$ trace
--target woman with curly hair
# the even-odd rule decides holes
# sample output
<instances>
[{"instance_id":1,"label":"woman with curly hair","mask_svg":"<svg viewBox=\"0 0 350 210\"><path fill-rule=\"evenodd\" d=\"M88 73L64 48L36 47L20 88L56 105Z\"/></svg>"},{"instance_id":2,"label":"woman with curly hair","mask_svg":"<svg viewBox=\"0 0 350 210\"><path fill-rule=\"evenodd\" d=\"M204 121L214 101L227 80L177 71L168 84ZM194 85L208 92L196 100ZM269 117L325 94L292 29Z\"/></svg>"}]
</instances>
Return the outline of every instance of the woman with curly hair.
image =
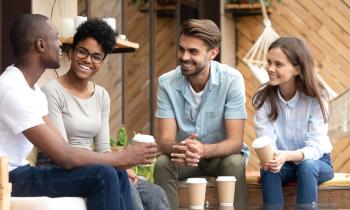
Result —
<instances>
[{"instance_id":1,"label":"woman with curly hair","mask_svg":"<svg viewBox=\"0 0 350 210\"><path fill-rule=\"evenodd\" d=\"M265 136L269 137L275 150L274 158L263 165L261 172L263 191L263 200L266 205L280 205L284 204L282 186L287 183L293 181L297 181L297 203L302 205L317 204L317 185L329 180L333 177L334 173L330 158L330 154L332 147L327 134L328 104L328 98L326 92L321 88L317 82L312 57L310 51L306 45L301 39L294 37L282 37L273 42L269 48L267 58L268 63L266 67L270 80L258 90L253 99L253 104L256 110L254 116L255 128L257 137Z\"/></svg>"},{"instance_id":2,"label":"woman with curly hair","mask_svg":"<svg viewBox=\"0 0 350 210\"><path fill-rule=\"evenodd\" d=\"M115 33L112 29L105 21L96 18L92 18L85 22L78 27L73 39L72 49L68 52L71 63L70 68L67 73L55 80L51 81L42 88L48 100L49 110L49 116L57 129L71 145L79 148L93 150L97 152L111 152L109 141L109 124L110 102L109 94L103 87L98 85L91 81L91 77L100 71L106 57L114 48L116 39ZM131 202L135 210L144 209L169 209L169 205L165 193L160 187L137 178L133 171L127 170L129 177L130 183L120 183L126 185L130 185L131 189ZM144 148L139 147L139 151L134 150L129 152L141 152Z\"/></svg>"}]
</instances>

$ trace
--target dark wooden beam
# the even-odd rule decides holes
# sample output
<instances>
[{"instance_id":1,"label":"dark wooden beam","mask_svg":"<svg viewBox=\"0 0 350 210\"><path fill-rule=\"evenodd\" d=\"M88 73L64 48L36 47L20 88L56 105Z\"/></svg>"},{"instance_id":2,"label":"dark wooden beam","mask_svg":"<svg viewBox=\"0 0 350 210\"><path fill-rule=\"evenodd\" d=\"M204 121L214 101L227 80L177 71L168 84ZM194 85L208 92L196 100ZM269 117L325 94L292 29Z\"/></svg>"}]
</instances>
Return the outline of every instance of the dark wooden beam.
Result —
<instances>
[{"instance_id":1,"label":"dark wooden beam","mask_svg":"<svg viewBox=\"0 0 350 210\"><path fill-rule=\"evenodd\" d=\"M0 73L8 66L12 64L13 64L14 60L12 50L9 39L9 35L10 27L17 16L27 13L31 13L31 0L13 0L9 1L5 0L7 1L1 1L2 3L1 11L2 15L1 18L1 31L2 35L1 40L2 45L1 54L2 58L1 59L1 68Z\"/></svg>"}]
</instances>

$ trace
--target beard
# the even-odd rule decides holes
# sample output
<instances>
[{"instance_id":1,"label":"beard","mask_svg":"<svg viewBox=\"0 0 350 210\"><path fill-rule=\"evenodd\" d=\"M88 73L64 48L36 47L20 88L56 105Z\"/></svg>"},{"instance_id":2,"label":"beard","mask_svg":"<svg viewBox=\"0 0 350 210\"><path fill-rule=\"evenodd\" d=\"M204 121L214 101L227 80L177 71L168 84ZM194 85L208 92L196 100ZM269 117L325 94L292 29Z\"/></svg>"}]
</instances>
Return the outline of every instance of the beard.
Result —
<instances>
[{"instance_id":1,"label":"beard","mask_svg":"<svg viewBox=\"0 0 350 210\"><path fill-rule=\"evenodd\" d=\"M181 60L180 58L179 62L180 60L181 71L184 76L194 76L199 75L204 69L205 71L206 65L192 61L186 60L188 61ZM190 69L185 66L183 66L187 64L193 65L190 68Z\"/></svg>"}]
</instances>

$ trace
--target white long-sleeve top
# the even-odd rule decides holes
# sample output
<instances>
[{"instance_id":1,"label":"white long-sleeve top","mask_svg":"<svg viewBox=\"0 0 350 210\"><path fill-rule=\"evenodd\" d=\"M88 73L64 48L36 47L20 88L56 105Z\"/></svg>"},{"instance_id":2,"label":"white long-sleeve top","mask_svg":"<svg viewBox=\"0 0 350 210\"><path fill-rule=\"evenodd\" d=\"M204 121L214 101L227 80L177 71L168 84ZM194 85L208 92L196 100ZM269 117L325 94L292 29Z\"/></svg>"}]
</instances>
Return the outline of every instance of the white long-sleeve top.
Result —
<instances>
[{"instance_id":1,"label":"white long-sleeve top","mask_svg":"<svg viewBox=\"0 0 350 210\"><path fill-rule=\"evenodd\" d=\"M277 150L287 150L291 151L300 150L304 155L304 159L309 159L318 160L326 153L330 153L332 149L332 145L330 142L328 135L328 124L324 122L324 120L320 106L316 98L307 96L297 91L294 97L288 101L285 101L282 97L279 91L277 91L277 98L278 116L276 121L271 121L268 116L271 110L270 103L266 99L262 107L255 112L254 117L255 128L257 137L263 136L267 136L271 139L273 147ZM324 103L327 109L328 107L328 103Z\"/></svg>"}]
</instances>

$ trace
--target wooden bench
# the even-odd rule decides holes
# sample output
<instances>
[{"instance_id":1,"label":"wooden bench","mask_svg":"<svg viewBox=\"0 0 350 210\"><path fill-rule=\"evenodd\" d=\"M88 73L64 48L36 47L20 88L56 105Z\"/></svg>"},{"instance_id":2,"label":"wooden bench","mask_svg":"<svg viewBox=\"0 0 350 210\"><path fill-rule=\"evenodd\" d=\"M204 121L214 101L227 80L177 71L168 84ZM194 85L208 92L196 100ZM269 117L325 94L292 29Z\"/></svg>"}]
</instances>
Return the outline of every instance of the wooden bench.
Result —
<instances>
[{"instance_id":1,"label":"wooden bench","mask_svg":"<svg viewBox=\"0 0 350 210\"><path fill-rule=\"evenodd\" d=\"M39 210L37 209L44 210L86 210L86 204L84 198L76 197L61 197L57 198L41 197L11 197L11 183L9 183L8 164L8 158L4 157L0 157L0 210Z\"/></svg>"},{"instance_id":2,"label":"wooden bench","mask_svg":"<svg viewBox=\"0 0 350 210\"><path fill-rule=\"evenodd\" d=\"M340 173L336 173L333 179L320 185L318 188L319 195L318 196L318 204L323 207L336 208L350 208L350 174ZM248 206L261 207L261 209L263 205L262 196L262 188L260 182L260 177L259 172L255 172L251 173L248 173L246 178L247 182L248 194ZM206 203L209 204L214 205L218 203L217 193L216 189L215 178L207 178L208 181L206 195ZM285 205L295 205L296 197L296 189L295 184L291 183L283 188L284 193ZM188 207L188 196L187 187L184 182L180 182L178 186L179 204L180 208Z\"/></svg>"}]
</instances>

